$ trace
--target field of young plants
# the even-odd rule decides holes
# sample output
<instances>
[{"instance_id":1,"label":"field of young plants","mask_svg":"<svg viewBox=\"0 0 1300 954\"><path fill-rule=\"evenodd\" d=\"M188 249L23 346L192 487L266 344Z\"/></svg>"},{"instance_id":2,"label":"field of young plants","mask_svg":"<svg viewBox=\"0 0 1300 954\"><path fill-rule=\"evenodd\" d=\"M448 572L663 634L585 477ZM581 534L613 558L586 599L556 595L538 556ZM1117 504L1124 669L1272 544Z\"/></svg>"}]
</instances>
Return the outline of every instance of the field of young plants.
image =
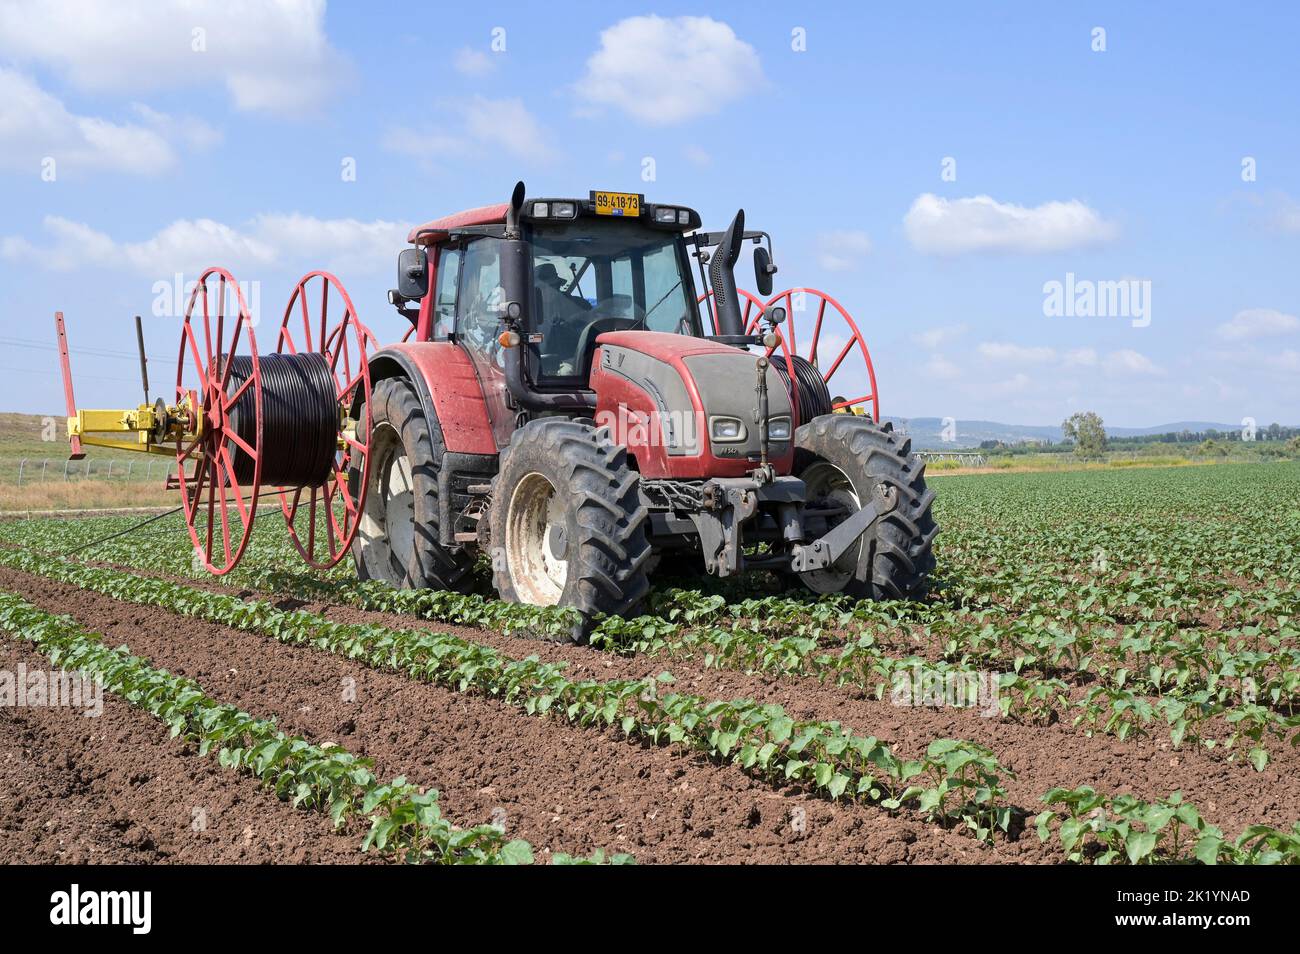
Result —
<instances>
[{"instance_id":1,"label":"field of young plants","mask_svg":"<svg viewBox=\"0 0 1300 954\"><path fill-rule=\"evenodd\" d=\"M516 607L479 595L397 590L358 581L349 568L319 575L298 564L279 520L264 520L240 568L222 580L197 571L178 515L83 550L139 516L0 523L0 672L85 670L105 686L102 715L48 705L0 706L0 856L31 861L585 863L751 862L1232 864L1300 863L1300 463L937 477L938 578L926 602L852 603L780 588L760 574L729 585L660 579L642 618L604 620L587 648L554 641L570 629L564 611Z\"/></svg>"}]
</instances>

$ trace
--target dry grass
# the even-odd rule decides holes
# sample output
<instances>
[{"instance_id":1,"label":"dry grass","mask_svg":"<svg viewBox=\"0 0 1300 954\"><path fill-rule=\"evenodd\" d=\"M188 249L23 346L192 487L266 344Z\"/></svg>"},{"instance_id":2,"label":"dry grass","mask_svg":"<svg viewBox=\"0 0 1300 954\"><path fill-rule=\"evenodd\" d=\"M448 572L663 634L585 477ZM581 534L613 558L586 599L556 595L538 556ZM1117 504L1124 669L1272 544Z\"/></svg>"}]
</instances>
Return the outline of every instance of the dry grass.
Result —
<instances>
[{"instance_id":1,"label":"dry grass","mask_svg":"<svg viewBox=\"0 0 1300 954\"><path fill-rule=\"evenodd\" d=\"M163 506L174 507L180 504L180 493L164 491L161 479L147 484L138 482L129 483L92 480L64 482L60 481L28 484L18 487L8 483L0 484L0 514L34 510L103 509L130 507Z\"/></svg>"}]
</instances>

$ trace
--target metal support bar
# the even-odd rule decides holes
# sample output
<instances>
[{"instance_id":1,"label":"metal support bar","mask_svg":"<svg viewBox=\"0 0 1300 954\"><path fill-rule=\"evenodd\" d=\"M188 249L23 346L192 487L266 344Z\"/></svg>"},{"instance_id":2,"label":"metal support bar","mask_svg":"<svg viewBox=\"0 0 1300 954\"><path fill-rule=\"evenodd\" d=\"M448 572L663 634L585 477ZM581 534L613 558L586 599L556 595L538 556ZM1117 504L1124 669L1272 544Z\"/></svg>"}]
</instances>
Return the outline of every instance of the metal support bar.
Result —
<instances>
[{"instance_id":1,"label":"metal support bar","mask_svg":"<svg viewBox=\"0 0 1300 954\"><path fill-rule=\"evenodd\" d=\"M822 537L810 543L793 549L791 567L796 573L825 568L833 564L881 518L896 508L898 501L898 490L891 485L882 491L878 486L873 499Z\"/></svg>"},{"instance_id":2,"label":"metal support bar","mask_svg":"<svg viewBox=\"0 0 1300 954\"><path fill-rule=\"evenodd\" d=\"M61 364L61 369L64 387L67 416L71 418L77 414L73 389L63 312L57 310L55 314L56 332ZM69 434L69 440L71 451L70 459L78 460L85 457L79 436L75 434Z\"/></svg>"}]
</instances>

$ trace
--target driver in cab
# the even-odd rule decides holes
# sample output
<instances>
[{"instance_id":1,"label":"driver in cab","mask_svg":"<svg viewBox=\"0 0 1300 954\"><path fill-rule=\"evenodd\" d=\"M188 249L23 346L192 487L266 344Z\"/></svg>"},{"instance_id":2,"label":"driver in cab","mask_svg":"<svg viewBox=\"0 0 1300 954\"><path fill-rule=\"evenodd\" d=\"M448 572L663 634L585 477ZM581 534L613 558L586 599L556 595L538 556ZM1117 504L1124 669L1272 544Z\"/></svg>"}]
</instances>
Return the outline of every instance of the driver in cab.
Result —
<instances>
[{"instance_id":1,"label":"driver in cab","mask_svg":"<svg viewBox=\"0 0 1300 954\"><path fill-rule=\"evenodd\" d=\"M534 283L540 305L541 320L539 328L544 337L543 367L545 374L571 374L581 334L591 320L592 306L585 300L563 291L564 283L554 264L547 262L537 266L534 272Z\"/></svg>"}]
</instances>

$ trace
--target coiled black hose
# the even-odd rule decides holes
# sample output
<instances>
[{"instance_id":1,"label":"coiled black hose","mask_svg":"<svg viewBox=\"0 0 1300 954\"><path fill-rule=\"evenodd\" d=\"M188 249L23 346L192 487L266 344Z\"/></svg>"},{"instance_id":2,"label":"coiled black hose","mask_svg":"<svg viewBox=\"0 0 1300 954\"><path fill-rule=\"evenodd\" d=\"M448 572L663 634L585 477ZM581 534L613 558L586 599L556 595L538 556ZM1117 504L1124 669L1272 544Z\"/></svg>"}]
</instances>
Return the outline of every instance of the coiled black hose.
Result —
<instances>
[{"instance_id":1,"label":"coiled black hose","mask_svg":"<svg viewBox=\"0 0 1300 954\"><path fill-rule=\"evenodd\" d=\"M807 423L819 416L832 413L832 402L828 388L818 370L806 359L797 355L791 355L796 381L796 387L792 388L788 370L783 354L773 354L771 362L789 390L797 393L798 420L800 425Z\"/></svg>"},{"instance_id":2,"label":"coiled black hose","mask_svg":"<svg viewBox=\"0 0 1300 954\"><path fill-rule=\"evenodd\" d=\"M296 354L267 354L260 357L263 423L261 484L273 486L319 486L329 478L336 453L340 421L333 374L326 357L319 352ZM230 412L230 426L247 445L256 446L255 394L252 386L242 394ZM241 483L252 483L255 461L232 441L227 447L233 452L235 477ZM232 359L227 394L232 394L251 376L252 360L250 356L237 356Z\"/></svg>"}]
</instances>

